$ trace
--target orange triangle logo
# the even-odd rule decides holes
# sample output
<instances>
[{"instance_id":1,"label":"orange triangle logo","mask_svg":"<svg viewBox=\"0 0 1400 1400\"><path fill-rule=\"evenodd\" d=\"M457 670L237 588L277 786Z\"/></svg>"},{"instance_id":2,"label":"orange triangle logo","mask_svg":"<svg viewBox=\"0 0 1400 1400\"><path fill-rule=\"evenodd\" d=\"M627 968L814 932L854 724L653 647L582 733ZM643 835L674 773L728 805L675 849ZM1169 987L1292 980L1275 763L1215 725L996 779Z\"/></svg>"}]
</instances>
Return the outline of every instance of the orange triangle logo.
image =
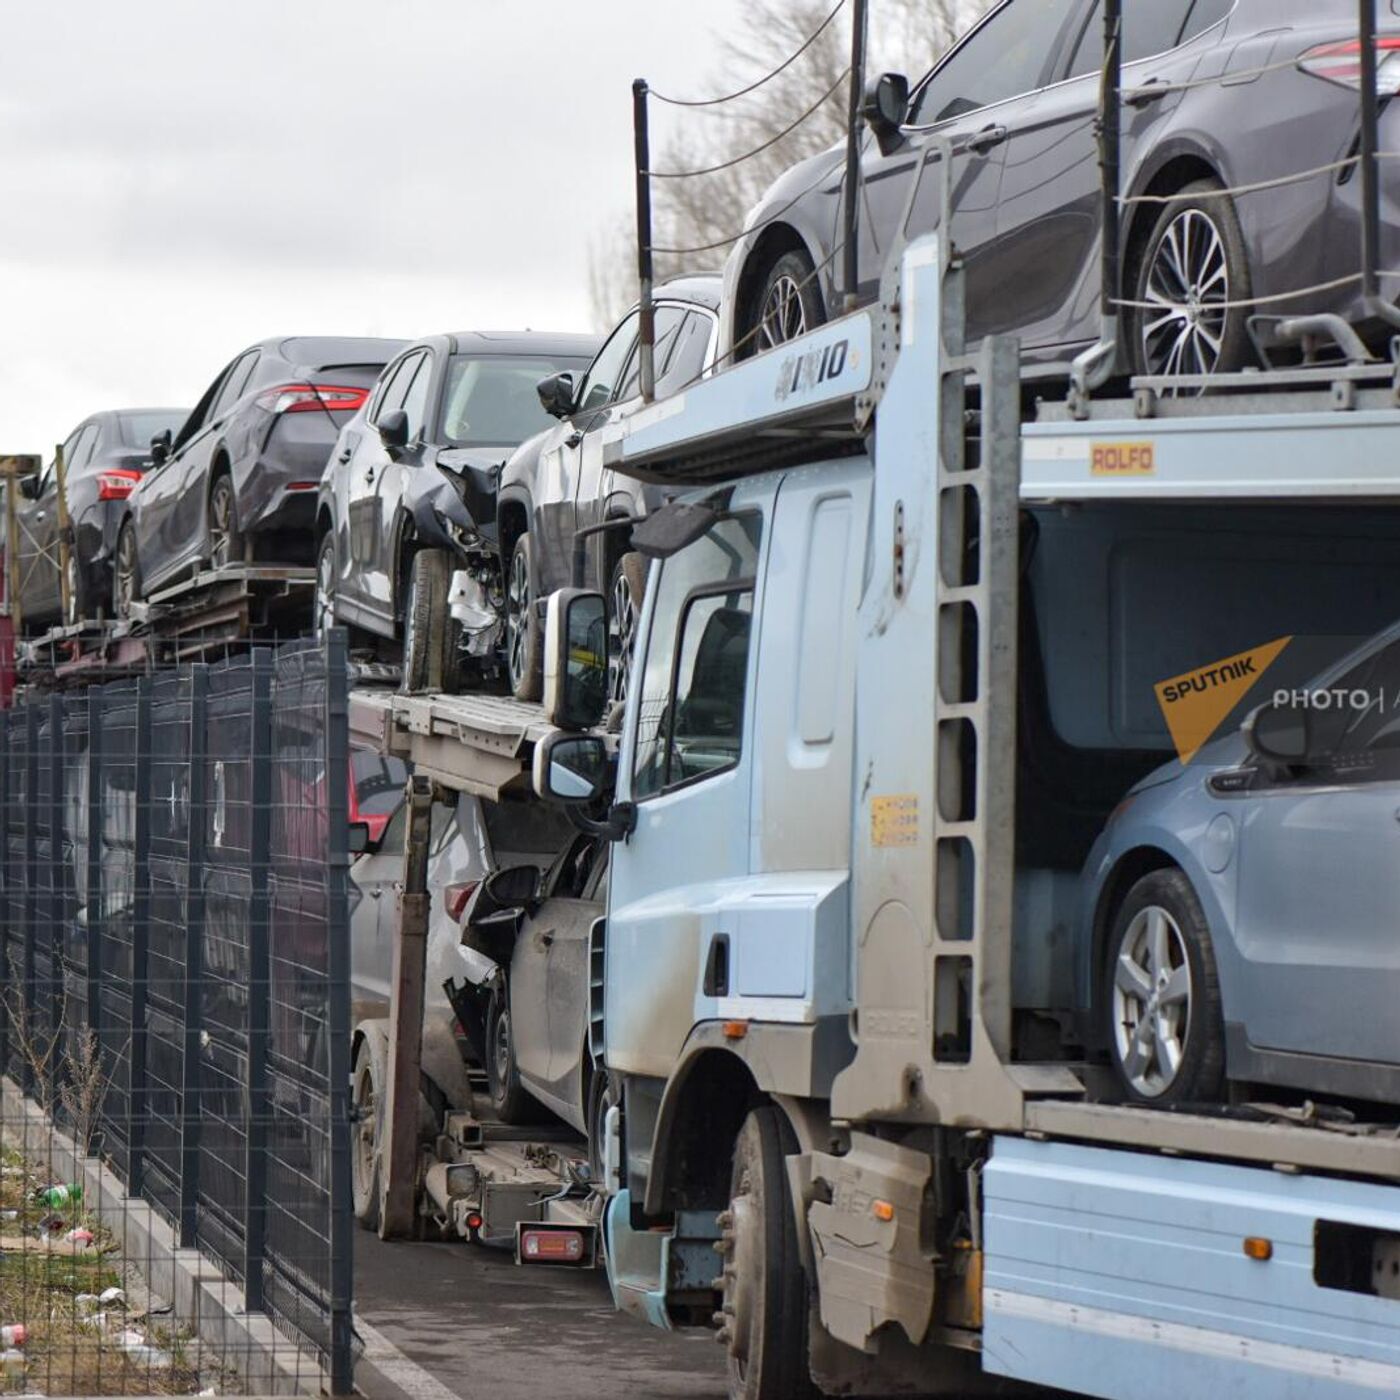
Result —
<instances>
[{"instance_id":1,"label":"orange triangle logo","mask_svg":"<svg viewBox=\"0 0 1400 1400\"><path fill-rule=\"evenodd\" d=\"M1284 637L1252 650L1243 652L1157 684L1154 689L1180 760L1184 764L1189 762L1258 681L1291 641L1293 637Z\"/></svg>"}]
</instances>

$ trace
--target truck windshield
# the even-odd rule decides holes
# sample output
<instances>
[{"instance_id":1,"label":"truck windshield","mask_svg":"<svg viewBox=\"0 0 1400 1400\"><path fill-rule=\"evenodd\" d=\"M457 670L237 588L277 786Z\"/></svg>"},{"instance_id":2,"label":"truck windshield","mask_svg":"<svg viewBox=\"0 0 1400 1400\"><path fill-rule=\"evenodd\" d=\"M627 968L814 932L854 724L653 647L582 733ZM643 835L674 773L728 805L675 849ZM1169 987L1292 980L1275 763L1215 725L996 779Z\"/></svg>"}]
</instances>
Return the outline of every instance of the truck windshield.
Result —
<instances>
[{"instance_id":1,"label":"truck windshield","mask_svg":"<svg viewBox=\"0 0 1400 1400\"><path fill-rule=\"evenodd\" d=\"M663 563L641 684L632 796L639 800L737 765L741 751L754 585L762 521L756 513L721 519L707 533Z\"/></svg>"}]
</instances>

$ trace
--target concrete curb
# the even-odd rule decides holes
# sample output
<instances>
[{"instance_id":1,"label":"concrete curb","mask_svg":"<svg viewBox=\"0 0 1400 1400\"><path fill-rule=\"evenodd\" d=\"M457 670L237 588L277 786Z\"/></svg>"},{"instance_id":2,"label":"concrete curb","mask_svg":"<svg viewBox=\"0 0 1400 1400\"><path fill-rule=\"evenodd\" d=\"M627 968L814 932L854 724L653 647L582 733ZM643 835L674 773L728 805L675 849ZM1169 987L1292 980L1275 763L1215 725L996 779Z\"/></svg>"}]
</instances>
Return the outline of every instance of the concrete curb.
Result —
<instances>
[{"instance_id":1,"label":"concrete curb","mask_svg":"<svg viewBox=\"0 0 1400 1400\"><path fill-rule=\"evenodd\" d=\"M48 1163L55 1181L81 1183L85 1209L98 1218L119 1242L123 1258L139 1268L150 1290L172 1304L172 1319L191 1327L245 1382L244 1394L262 1396L317 1395L328 1391L328 1380L315 1354L283 1336L263 1313L247 1314L242 1289L199 1251L179 1246L173 1229L147 1201L127 1195L118 1177L95 1158L81 1158L73 1139L53 1125L39 1106L24 1098L12 1080L0 1077L0 1145L16 1148L32 1161Z\"/></svg>"}]
</instances>

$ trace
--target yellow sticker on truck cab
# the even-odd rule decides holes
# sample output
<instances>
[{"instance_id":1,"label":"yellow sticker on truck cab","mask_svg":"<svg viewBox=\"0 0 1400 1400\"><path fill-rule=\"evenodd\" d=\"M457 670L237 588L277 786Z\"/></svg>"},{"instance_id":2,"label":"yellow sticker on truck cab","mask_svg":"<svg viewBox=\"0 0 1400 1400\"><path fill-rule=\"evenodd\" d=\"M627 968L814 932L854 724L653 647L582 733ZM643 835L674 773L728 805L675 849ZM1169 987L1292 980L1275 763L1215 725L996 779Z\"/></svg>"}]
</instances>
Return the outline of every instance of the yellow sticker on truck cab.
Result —
<instances>
[{"instance_id":1,"label":"yellow sticker on truck cab","mask_svg":"<svg viewBox=\"0 0 1400 1400\"><path fill-rule=\"evenodd\" d=\"M1155 475L1155 448L1152 440L1143 441L1094 443L1091 448L1090 470L1093 477L1142 477Z\"/></svg>"}]
</instances>

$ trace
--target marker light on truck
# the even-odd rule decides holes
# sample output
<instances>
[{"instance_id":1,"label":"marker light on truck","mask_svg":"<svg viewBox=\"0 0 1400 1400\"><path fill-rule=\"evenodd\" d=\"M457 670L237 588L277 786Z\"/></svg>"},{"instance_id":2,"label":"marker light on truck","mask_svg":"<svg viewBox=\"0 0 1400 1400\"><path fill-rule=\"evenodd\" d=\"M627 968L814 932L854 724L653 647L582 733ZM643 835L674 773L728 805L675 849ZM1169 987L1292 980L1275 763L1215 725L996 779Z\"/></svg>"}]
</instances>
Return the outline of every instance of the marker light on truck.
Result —
<instances>
[{"instance_id":1,"label":"marker light on truck","mask_svg":"<svg viewBox=\"0 0 1400 1400\"><path fill-rule=\"evenodd\" d=\"M258 403L271 414L329 410L335 412L354 412L364 405L370 390L354 387L304 383L273 386L258 394Z\"/></svg>"},{"instance_id":2,"label":"marker light on truck","mask_svg":"<svg viewBox=\"0 0 1400 1400\"><path fill-rule=\"evenodd\" d=\"M1304 53L1298 60L1298 65L1304 72L1359 91L1361 82L1361 45L1356 39L1318 46ZM1382 99L1400 94L1400 35L1377 38L1377 95Z\"/></svg>"},{"instance_id":3,"label":"marker light on truck","mask_svg":"<svg viewBox=\"0 0 1400 1400\"><path fill-rule=\"evenodd\" d=\"M579 1263L584 1259L585 1245L583 1234L579 1231L555 1229L545 1230L533 1230L525 1226L521 1232L520 1246L522 1262L559 1263Z\"/></svg>"},{"instance_id":4,"label":"marker light on truck","mask_svg":"<svg viewBox=\"0 0 1400 1400\"><path fill-rule=\"evenodd\" d=\"M141 479L142 473L136 470L115 468L101 471L97 474L98 492L98 500L123 500L129 497Z\"/></svg>"}]
</instances>

